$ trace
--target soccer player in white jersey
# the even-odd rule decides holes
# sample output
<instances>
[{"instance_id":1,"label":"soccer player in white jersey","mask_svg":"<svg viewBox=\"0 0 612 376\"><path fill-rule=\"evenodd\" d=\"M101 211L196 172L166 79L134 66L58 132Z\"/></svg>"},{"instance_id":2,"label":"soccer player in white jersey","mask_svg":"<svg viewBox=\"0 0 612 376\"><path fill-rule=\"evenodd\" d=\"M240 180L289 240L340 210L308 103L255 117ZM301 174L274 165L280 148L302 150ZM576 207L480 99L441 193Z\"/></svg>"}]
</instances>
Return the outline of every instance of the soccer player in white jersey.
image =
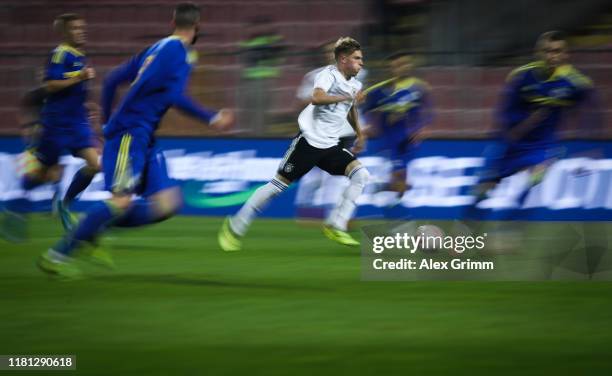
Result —
<instances>
[{"instance_id":1,"label":"soccer player in white jersey","mask_svg":"<svg viewBox=\"0 0 612 376\"><path fill-rule=\"evenodd\" d=\"M340 176L326 176L324 171L316 167L300 179L300 183L296 195L296 216L303 219L308 218L323 218L325 213L329 210L315 204L315 197L320 190L325 198L334 195L343 185L338 186L338 181L344 177ZM335 65L335 55L334 53L336 42L335 40L322 44L319 49L321 53L319 59L324 65L310 71L304 76L296 92L296 97L299 102L301 109L311 103L311 101L315 79L320 72L327 69L328 65ZM345 148L350 149L354 143L356 138L355 132L347 120L345 120L342 132L340 134L340 145ZM363 83L367 76L367 70L363 67L355 77L359 81ZM359 112L360 125L364 127L364 120L361 112Z\"/></svg>"},{"instance_id":2,"label":"soccer player in white jersey","mask_svg":"<svg viewBox=\"0 0 612 376\"><path fill-rule=\"evenodd\" d=\"M226 218L217 238L221 247L224 251L236 251L241 249L241 239L246 233L252 221L271 199L286 190L290 184L298 180L315 166L333 175L346 175L350 181L340 200L327 219L323 231L328 238L344 245L356 246L360 243L347 233L347 225L356 207L356 200L362 192L369 178L369 173L354 156L353 152L358 153L364 148L365 139L360 130L355 101L361 91L362 85L355 77L363 67L363 58L360 44L352 38L344 37L337 41L334 50L336 64L328 66L317 75L314 84L311 102L298 117L300 132L286 153L275 176L270 182L256 190L236 215ZM351 125L358 137L351 151L338 144L346 119Z\"/></svg>"}]
</instances>

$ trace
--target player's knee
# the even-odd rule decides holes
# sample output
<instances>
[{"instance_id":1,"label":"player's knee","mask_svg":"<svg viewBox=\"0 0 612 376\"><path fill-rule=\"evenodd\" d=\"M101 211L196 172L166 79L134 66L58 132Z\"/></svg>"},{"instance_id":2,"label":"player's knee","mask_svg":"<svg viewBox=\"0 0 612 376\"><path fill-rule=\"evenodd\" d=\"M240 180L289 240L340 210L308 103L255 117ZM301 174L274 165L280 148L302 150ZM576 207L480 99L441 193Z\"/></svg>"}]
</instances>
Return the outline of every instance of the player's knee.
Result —
<instances>
[{"instance_id":1,"label":"player's knee","mask_svg":"<svg viewBox=\"0 0 612 376\"><path fill-rule=\"evenodd\" d=\"M95 164L88 164L84 167L83 168L83 173L87 175L92 176L96 174L101 171L101 167L99 163L97 162L93 163Z\"/></svg>"},{"instance_id":2,"label":"player's knee","mask_svg":"<svg viewBox=\"0 0 612 376\"><path fill-rule=\"evenodd\" d=\"M267 185L260 187L260 189L264 189L269 190L273 193L274 196L278 195L283 192L288 188L291 183L292 182L282 176L277 174Z\"/></svg>"},{"instance_id":3,"label":"player's knee","mask_svg":"<svg viewBox=\"0 0 612 376\"><path fill-rule=\"evenodd\" d=\"M85 160L86 164L82 169L83 173L84 173L88 175L94 175L101 171L101 166L99 161L97 157L95 158L89 158Z\"/></svg>"},{"instance_id":4,"label":"player's knee","mask_svg":"<svg viewBox=\"0 0 612 376\"><path fill-rule=\"evenodd\" d=\"M55 183L60 181L62 176L63 168L61 165L55 165L47 169L45 177L45 181Z\"/></svg>"},{"instance_id":5,"label":"player's knee","mask_svg":"<svg viewBox=\"0 0 612 376\"><path fill-rule=\"evenodd\" d=\"M181 192L181 190L177 187L168 190L167 197L164 203L164 215L172 215L178 212L181 208L183 204L183 198Z\"/></svg>"},{"instance_id":6,"label":"player's knee","mask_svg":"<svg viewBox=\"0 0 612 376\"><path fill-rule=\"evenodd\" d=\"M164 190L151 197L151 200L153 200L156 214L157 217L169 217L173 215L179 211L183 205L183 201L180 189L177 187Z\"/></svg>"},{"instance_id":7,"label":"player's knee","mask_svg":"<svg viewBox=\"0 0 612 376\"><path fill-rule=\"evenodd\" d=\"M276 181L281 183L286 186L287 186L291 185L292 181L285 177L277 173L272 181L276 180Z\"/></svg>"},{"instance_id":8,"label":"player's knee","mask_svg":"<svg viewBox=\"0 0 612 376\"><path fill-rule=\"evenodd\" d=\"M350 174L349 172L349 179L355 184L359 185L363 187L368 183L370 179L370 175L368 171L364 166L360 165L355 168Z\"/></svg>"},{"instance_id":9,"label":"player's knee","mask_svg":"<svg viewBox=\"0 0 612 376\"><path fill-rule=\"evenodd\" d=\"M132 202L132 200L131 195L113 195L113 196L109 201L109 202L117 211L124 212L128 209Z\"/></svg>"},{"instance_id":10,"label":"player's knee","mask_svg":"<svg viewBox=\"0 0 612 376\"><path fill-rule=\"evenodd\" d=\"M94 148L86 148L81 150L77 155L83 159L86 164L84 172L90 173L91 175L95 174L101 170L99 154Z\"/></svg>"}]
</instances>

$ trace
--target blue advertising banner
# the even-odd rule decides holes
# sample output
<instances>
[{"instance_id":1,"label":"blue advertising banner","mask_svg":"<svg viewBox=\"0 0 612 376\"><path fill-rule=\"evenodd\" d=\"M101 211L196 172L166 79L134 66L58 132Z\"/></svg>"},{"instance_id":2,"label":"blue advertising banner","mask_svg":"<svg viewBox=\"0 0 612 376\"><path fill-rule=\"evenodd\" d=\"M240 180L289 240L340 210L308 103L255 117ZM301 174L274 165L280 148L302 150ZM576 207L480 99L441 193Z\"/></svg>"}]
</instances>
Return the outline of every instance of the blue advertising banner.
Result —
<instances>
[{"instance_id":1,"label":"blue advertising banner","mask_svg":"<svg viewBox=\"0 0 612 376\"><path fill-rule=\"evenodd\" d=\"M459 218L474 200L470 190L476 182L479 169L484 165L487 149L493 147L492 142L484 140L428 140L423 142L407 166L407 178L412 188L403 195L399 201L394 193L387 190L391 165L378 140L371 140L366 151L359 158L370 171L373 178L358 201L357 217L377 217L447 219ZM157 141L167 158L169 175L182 187L185 203L182 214L219 216L234 213L253 191L272 178L291 140L285 139L229 139L162 138ZM562 143L562 156L551 165L540 184L531 189L522 206L518 207L517 200L528 184L527 173L520 173L503 180L478 206L491 218L517 217L528 220L573 220L606 221L612 220L612 143L572 141ZM273 202L261 215L271 217L292 217L296 215L296 207L325 210L336 202L347 183L346 177L333 177L317 170L310 173ZM22 197L24 193L19 186L19 155L24 147L18 138L0 138L0 200L5 201ZM65 165L63 178L58 187L44 186L29 192L27 198L34 202L35 210L48 210L50 201L56 190L63 193L82 161L66 155L60 162ZM107 198L109 193L103 191L102 175L98 175L90 186L81 196L76 209L84 209L89 203Z\"/></svg>"}]
</instances>

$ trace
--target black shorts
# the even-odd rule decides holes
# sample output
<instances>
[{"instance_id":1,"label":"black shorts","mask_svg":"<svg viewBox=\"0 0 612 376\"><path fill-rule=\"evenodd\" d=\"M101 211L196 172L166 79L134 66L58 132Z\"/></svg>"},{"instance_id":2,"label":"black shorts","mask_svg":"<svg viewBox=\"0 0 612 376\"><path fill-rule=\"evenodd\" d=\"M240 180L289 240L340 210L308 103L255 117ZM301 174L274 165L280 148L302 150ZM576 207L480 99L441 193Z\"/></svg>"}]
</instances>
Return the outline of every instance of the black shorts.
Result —
<instances>
[{"instance_id":1,"label":"black shorts","mask_svg":"<svg viewBox=\"0 0 612 376\"><path fill-rule=\"evenodd\" d=\"M278 169L278 174L292 182L297 181L314 167L316 166L332 175L344 175L347 166L357 158L347 149L339 145L325 149L316 148L310 145L302 135L298 135L293 141L290 147L287 151Z\"/></svg>"}]
</instances>

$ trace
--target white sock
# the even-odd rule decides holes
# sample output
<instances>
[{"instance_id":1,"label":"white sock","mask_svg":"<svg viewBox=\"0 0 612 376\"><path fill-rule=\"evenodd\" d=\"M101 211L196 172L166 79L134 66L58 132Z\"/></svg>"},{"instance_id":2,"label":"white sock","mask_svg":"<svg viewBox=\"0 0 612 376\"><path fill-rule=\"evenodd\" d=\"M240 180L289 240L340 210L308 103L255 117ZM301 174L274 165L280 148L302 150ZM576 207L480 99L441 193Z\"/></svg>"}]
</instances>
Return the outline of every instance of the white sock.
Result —
<instances>
[{"instance_id":1,"label":"white sock","mask_svg":"<svg viewBox=\"0 0 612 376\"><path fill-rule=\"evenodd\" d=\"M370 176L366 168L360 165L349 174L350 183L344 192L341 199L336 207L333 209L328 218L327 223L328 224L335 228L343 231L347 231L348 222L353 215L356 205L356 201L364 189L368 181Z\"/></svg>"},{"instance_id":2,"label":"white sock","mask_svg":"<svg viewBox=\"0 0 612 376\"><path fill-rule=\"evenodd\" d=\"M231 217L229 223L232 231L241 236L245 235L251 223L258 213L260 213L271 199L287 189L288 186L284 183L276 179L272 179L269 183L257 189L242 207L237 214Z\"/></svg>"}]
</instances>

